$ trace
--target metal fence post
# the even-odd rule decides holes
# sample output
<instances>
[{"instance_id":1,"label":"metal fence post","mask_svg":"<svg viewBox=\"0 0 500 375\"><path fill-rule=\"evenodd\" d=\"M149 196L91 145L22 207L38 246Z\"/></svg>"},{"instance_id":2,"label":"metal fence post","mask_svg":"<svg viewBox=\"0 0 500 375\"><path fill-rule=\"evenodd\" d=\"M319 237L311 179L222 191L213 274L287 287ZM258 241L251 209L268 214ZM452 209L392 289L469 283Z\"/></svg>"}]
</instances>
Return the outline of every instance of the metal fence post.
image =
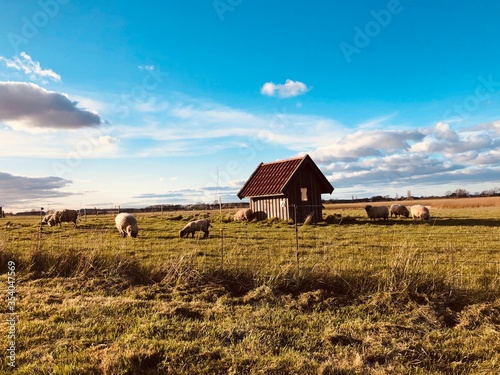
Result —
<instances>
[{"instance_id":1,"label":"metal fence post","mask_svg":"<svg viewBox=\"0 0 500 375\"><path fill-rule=\"evenodd\" d=\"M299 253L299 240L298 233L297 214L297 206L298 205L294 204L294 219L295 227L296 247L296 255L297 271L300 272Z\"/></svg>"}]
</instances>

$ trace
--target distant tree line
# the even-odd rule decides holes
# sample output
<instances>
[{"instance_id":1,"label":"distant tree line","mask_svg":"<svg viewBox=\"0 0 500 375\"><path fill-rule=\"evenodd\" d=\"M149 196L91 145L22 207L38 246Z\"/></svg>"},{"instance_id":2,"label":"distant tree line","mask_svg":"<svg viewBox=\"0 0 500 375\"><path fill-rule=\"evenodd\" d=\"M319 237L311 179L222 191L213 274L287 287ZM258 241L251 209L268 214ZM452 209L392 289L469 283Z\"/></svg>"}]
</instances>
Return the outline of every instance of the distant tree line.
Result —
<instances>
[{"instance_id":1,"label":"distant tree line","mask_svg":"<svg viewBox=\"0 0 500 375\"><path fill-rule=\"evenodd\" d=\"M490 189L482 191L483 192L471 194L468 190L461 188L459 188L452 192L453 191L447 191L445 195L446 197L453 198L479 197L485 197L500 196L500 190L499 186L494 188Z\"/></svg>"}]
</instances>

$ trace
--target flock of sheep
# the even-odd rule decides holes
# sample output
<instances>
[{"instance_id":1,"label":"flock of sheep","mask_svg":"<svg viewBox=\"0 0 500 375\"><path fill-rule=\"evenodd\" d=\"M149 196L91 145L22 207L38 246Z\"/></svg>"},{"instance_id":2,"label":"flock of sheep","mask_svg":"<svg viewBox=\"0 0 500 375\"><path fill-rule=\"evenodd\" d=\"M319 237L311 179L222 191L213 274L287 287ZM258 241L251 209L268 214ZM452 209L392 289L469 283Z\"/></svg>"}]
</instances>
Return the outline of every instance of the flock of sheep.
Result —
<instances>
[{"instance_id":1,"label":"flock of sheep","mask_svg":"<svg viewBox=\"0 0 500 375\"><path fill-rule=\"evenodd\" d=\"M376 206L366 205L365 210L370 220L381 219L388 220L389 216L394 217L392 216L398 217L403 216L407 218L410 216L414 219L418 218L422 220L430 220L430 213L428 208L422 205L415 205L411 206L409 211L406 206L397 204L392 204L389 209L385 206Z\"/></svg>"},{"instance_id":2,"label":"flock of sheep","mask_svg":"<svg viewBox=\"0 0 500 375\"><path fill-rule=\"evenodd\" d=\"M135 238L137 237L139 230L136 219L131 213L119 213L115 218L115 226L123 238L127 236ZM75 210L66 209L62 210L59 210L44 216L41 223L52 227L57 225L61 226L61 223L68 222L72 222L76 228L77 224L78 212ZM204 219L189 222L180 232L180 237L188 237L190 233L194 238L194 233L201 230L204 234L203 238L208 238L211 225L208 221Z\"/></svg>"},{"instance_id":3,"label":"flock of sheep","mask_svg":"<svg viewBox=\"0 0 500 375\"><path fill-rule=\"evenodd\" d=\"M405 205L392 204L389 209L385 206L376 206L366 205L365 209L370 220L381 219L388 220L389 214L396 217L403 216L407 218L411 215L413 219L418 218L422 220L429 220L430 217L428 208L422 205L415 205L410 207L410 211ZM139 230L136 219L131 213L119 213L115 218L115 225L122 237L137 237ZM43 218L42 223L51 226L55 226L65 222L72 223L77 226L78 211L69 209L62 209L48 214ZM203 238L209 238L209 228L213 226L205 219L193 221L186 224L184 228L179 232L181 238L190 236L194 237L195 232L199 231L203 232ZM233 221L252 221L255 216L251 209L240 209L233 217Z\"/></svg>"}]
</instances>

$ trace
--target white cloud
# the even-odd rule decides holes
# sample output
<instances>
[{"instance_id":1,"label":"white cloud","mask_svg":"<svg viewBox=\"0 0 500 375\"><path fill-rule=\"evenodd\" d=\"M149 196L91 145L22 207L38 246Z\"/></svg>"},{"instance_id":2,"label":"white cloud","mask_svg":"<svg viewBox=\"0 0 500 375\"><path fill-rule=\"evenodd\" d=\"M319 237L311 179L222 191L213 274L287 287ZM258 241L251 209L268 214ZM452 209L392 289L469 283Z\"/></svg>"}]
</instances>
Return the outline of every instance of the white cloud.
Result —
<instances>
[{"instance_id":1,"label":"white cloud","mask_svg":"<svg viewBox=\"0 0 500 375\"><path fill-rule=\"evenodd\" d=\"M432 133L436 135L436 137L449 141L456 141L459 139L459 135L455 131L450 128L449 124L440 122L436 124L436 125L432 131Z\"/></svg>"},{"instance_id":2,"label":"white cloud","mask_svg":"<svg viewBox=\"0 0 500 375\"><path fill-rule=\"evenodd\" d=\"M442 124L437 124L440 126L426 130L427 136L423 140L412 145L409 151L420 153L437 153L452 159L460 157L460 154L470 152L477 152L486 151L495 147L495 140L489 135L482 132L465 132L461 134L451 130Z\"/></svg>"},{"instance_id":3,"label":"white cloud","mask_svg":"<svg viewBox=\"0 0 500 375\"><path fill-rule=\"evenodd\" d=\"M100 136L96 139L98 139L98 143L104 145L111 145L115 144L119 142L118 138L110 136L111 135L102 135L104 136Z\"/></svg>"},{"instance_id":4,"label":"white cloud","mask_svg":"<svg viewBox=\"0 0 500 375\"><path fill-rule=\"evenodd\" d=\"M496 185L499 177L500 141L496 132L496 122L462 130L451 129L448 124L442 123L416 130L403 130L395 128L391 130L366 130L357 126L348 134L331 140L330 144L316 148L308 152L311 156L326 173L338 193L346 194L350 187L353 192L363 192L364 196L384 195L396 191L403 195L409 189L418 186L422 195L429 194L428 189L438 190L437 194L444 194L452 183L462 187L474 186L478 191L487 184Z\"/></svg>"},{"instance_id":5,"label":"white cloud","mask_svg":"<svg viewBox=\"0 0 500 375\"><path fill-rule=\"evenodd\" d=\"M66 95L59 93L47 90L33 83L17 82L0 82L0 121L14 128L31 129L74 129L86 127L94 127L101 124L101 119L98 114L77 107L78 103L70 100Z\"/></svg>"},{"instance_id":6,"label":"white cloud","mask_svg":"<svg viewBox=\"0 0 500 375\"><path fill-rule=\"evenodd\" d=\"M299 81L295 81L288 79L284 84L275 84L272 82L268 82L264 84L261 88L261 94L267 96L277 96L281 98L285 98L294 97L302 95L311 90L307 85Z\"/></svg>"},{"instance_id":7,"label":"white cloud","mask_svg":"<svg viewBox=\"0 0 500 375\"><path fill-rule=\"evenodd\" d=\"M0 128L0 157L9 158L23 157L48 158L58 158L66 160L72 160L68 164L79 162L84 159L94 158L106 158L112 156L118 156L120 141L113 133L114 129L110 127L102 128L94 128L82 129L70 132L47 132L37 133L30 131L15 131L8 127L4 128Z\"/></svg>"},{"instance_id":8,"label":"white cloud","mask_svg":"<svg viewBox=\"0 0 500 375\"><path fill-rule=\"evenodd\" d=\"M44 84L48 83L45 79L50 79L57 82L61 81L61 76L50 69L42 69L40 63L36 61L33 61L31 57L25 52L21 52L19 56L15 56L12 60L0 56L0 61L4 62L8 68L14 69L18 71L21 71L28 76L33 80L41 80Z\"/></svg>"},{"instance_id":9,"label":"white cloud","mask_svg":"<svg viewBox=\"0 0 500 375\"><path fill-rule=\"evenodd\" d=\"M473 160L472 158L472 163L476 165L495 165L499 163L500 157L500 151L498 150L493 150L480 154L478 154Z\"/></svg>"},{"instance_id":10,"label":"white cloud","mask_svg":"<svg viewBox=\"0 0 500 375\"><path fill-rule=\"evenodd\" d=\"M494 121L487 123L476 125L467 130L469 130L473 132L482 131L484 131L491 135L496 137L500 137L500 120L496 121Z\"/></svg>"},{"instance_id":11,"label":"white cloud","mask_svg":"<svg viewBox=\"0 0 500 375\"><path fill-rule=\"evenodd\" d=\"M187 100L182 103L168 106L164 112L154 114L154 119L143 118L141 126L120 125L118 131L120 138L130 140L131 144L138 138L146 140L136 154L142 157L174 155L191 155L197 153L214 153L223 149L240 149L244 155L253 151L257 152L265 148L280 146L299 152L305 147L312 148L324 145L330 136L344 133L343 125L324 117L307 115L288 114L285 107L281 112L260 114L254 113L209 102Z\"/></svg>"},{"instance_id":12,"label":"white cloud","mask_svg":"<svg viewBox=\"0 0 500 375\"><path fill-rule=\"evenodd\" d=\"M138 69L142 71L145 70L151 71L155 70L155 66L153 65L140 65L139 64Z\"/></svg>"},{"instance_id":13,"label":"white cloud","mask_svg":"<svg viewBox=\"0 0 500 375\"><path fill-rule=\"evenodd\" d=\"M425 136L418 131L398 130L370 130L366 131L362 130L358 130L339 139L332 140L330 144L319 148L310 153L313 158L325 163L333 163L339 161L343 161L356 160L360 158L374 156L382 157L387 154L391 154L409 149L411 143L421 139Z\"/></svg>"}]
</instances>

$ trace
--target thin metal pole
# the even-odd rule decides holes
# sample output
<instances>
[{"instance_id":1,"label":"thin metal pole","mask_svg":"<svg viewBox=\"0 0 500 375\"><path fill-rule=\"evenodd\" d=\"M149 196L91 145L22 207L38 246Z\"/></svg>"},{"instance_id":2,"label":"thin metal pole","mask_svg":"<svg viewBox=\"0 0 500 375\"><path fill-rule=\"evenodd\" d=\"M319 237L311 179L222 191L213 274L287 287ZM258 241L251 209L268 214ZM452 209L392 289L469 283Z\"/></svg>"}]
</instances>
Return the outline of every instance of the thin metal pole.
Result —
<instances>
[{"instance_id":1,"label":"thin metal pole","mask_svg":"<svg viewBox=\"0 0 500 375\"><path fill-rule=\"evenodd\" d=\"M43 230L42 225L43 216L42 216L44 208L42 207L41 206L40 213L40 219L39 228L40 232Z\"/></svg>"},{"instance_id":2,"label":"thin metal pole","mask_svg":"<svg viewBox=\"0 0 500 375\"><path fill-rule=\"evenodd\" d=\"M300 272L299 253L299 240L298 233L297 214L297 206L298 205L294 204L294 219L295 227L296 247L296 255L297 271Z\"/></svg>"},{"instance_id":3,"label":"thin metal pole","mask_svg":"<svg viewBox=\"0 0 500 375\"><path fill-rule=\"evenodd\" d=\"M221 269L223 269L224 261L224 229L222 228L220 229L221 235Z\"/></svg>"}]
</instances>

